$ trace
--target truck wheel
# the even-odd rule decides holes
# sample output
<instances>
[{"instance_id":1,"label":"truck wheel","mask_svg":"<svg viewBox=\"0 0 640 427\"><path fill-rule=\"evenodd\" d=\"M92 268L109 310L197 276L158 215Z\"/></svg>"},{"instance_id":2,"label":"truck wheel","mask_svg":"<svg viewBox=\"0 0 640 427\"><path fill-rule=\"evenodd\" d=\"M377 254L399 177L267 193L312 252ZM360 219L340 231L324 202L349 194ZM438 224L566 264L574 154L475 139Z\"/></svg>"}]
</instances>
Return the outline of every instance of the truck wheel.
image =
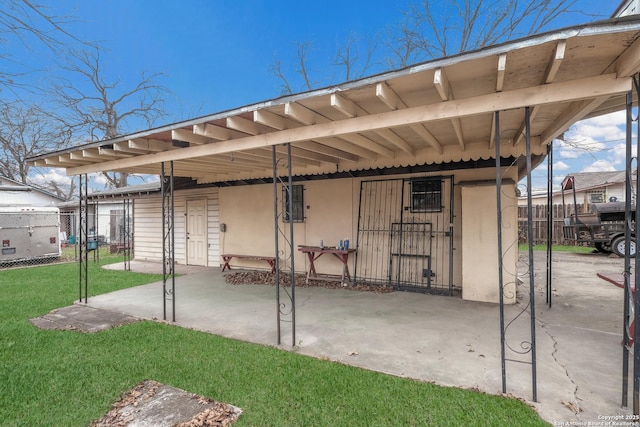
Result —
<instances>
[{"instance_id":1,"label":"truck wheel","mask_svg":"<svg viewBox=\"0 0 640 427\"><path fill-rule=\"evenodd\" d=\"M611 247L614 253L621 257L625 256L625 236L619 236L613 240ZM632 237L630 243L630 256L635 258L636 252L636 242L634 237Z\"/></svg>"},{"instance_id":2,"label":"truck wheel","mask_svg":"<svg viewBox=\"0 0 640 427\"><path fill-rule=\"evenodd\" d=\"M594 245L596 250L601 253L611 253L611 248L607 243L603 242L595 242Z\"/></svg>"}]
</instances>

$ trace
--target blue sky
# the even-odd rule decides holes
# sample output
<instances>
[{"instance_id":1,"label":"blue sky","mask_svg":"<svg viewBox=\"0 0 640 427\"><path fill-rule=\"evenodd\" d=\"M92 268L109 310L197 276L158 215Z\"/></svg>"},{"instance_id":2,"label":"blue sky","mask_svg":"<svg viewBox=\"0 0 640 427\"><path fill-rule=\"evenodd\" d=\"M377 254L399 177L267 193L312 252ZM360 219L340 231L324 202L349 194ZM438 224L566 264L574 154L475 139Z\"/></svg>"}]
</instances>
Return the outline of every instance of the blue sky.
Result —
<instances>
[{"instance_id":1,"label":"blue sky","mask_svg":"<svg viewBox=\"0 0 640 427\"><path fill-rule=\"evenodd\" d=\"M410 0L386 1L382 0L350 1L325 0L316 2L271 0L218 1L196 0L41 0L51 14L77 16L77 21L69 26L70 31L79 38L99 42L107 50L102 54L104 71L109 81L120 80L123 86L135 84L142 71L164 73L161 82L173 92L174 97L166 106L169 116L164 122L173 122L279 97L281 84L269 71L276 56L286 65L293 63L296 41L312 41L315 50L310 63L321 74L323 65L330 63L338 45L353 33L365 36L383 32L385 27L397 23ZM572 171L621 169L618 144L624 142L623 114L614 115L590 125L578 125L568 134L573 140L589 144L590 152L559 147L556 151L556 174L559 178ZM598 17L607 19L619 2L608 0L578 0L572 9L580 11L558 24L564 26L585 23ZM34 69L47 69L50 76L61 71L52 63L17 46L12 55ZM435 13L443 15L448 13L442 2L433 2ZM536 183L546 176L546 171L539 169L535 172ZM323 83L333 83L327 79Z\"/></svg>"}]
</instances>

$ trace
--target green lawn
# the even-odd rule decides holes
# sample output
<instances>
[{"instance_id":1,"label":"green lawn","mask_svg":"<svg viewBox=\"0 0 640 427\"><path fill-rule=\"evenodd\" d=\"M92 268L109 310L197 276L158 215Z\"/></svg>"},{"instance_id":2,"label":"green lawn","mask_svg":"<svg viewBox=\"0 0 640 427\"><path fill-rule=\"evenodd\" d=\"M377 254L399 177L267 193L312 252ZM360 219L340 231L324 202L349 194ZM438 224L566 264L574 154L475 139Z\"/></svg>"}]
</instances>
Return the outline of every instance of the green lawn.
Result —
<instances>
[{"instance_id":1,"label":"green lawn","mask_svg":"<svg viewBox=\"0 0 640 427\"><path fill-rule=\"evenodd\" d=\"M552 252L563 252L586 253L592 253L595 249L594 247L586 246L579 246L557 245L552 245ZM547 251L547 244L538 244L533 247L534 251ZM528 244L524 243L519 245L519 251L528 251Z\"/></svg>"},{"instance_id":2,"label":"green lawn","mask_svg":"<svg viewBox=\"0 0 640 427\"><path fill-rule=\"evenodd\" d=\"M74 331L44 331L31 326L28 319L71 304L78 296L78 268L73 263L0 271L0 426L85 426L105 413L114 400L144 379L151 379L238 406L244 411L236 426L459 426L546 425L531 408L517 400L398 378L271 348L237 341L161 323L141 322L94 334L85 334ZM97 294L159 280L158 276L100 269L91 261L89 295Z\"/></svg>"}]
</instances>

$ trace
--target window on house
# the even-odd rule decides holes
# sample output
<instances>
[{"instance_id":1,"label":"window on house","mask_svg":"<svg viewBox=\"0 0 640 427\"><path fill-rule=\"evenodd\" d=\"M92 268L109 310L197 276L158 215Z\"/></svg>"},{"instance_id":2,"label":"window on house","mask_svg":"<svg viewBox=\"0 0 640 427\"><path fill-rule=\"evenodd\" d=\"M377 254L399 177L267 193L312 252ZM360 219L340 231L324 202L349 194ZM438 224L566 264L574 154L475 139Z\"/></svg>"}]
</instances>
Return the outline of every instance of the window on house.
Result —
<instances>
[{"instance_id":1,"label":"window on house","mask_svg":"<svg viewBox=\"0 0 640 427\"><path fill-rule=\"evenodd\" d=\"M291 220L294 222L304 222L304 189L303 185L292 185L291 189L292 211L292 216ZM283 212L283 218L284 222L290 222L289 213L289 198L287 192L287 186L282 186Z\"/></svg>"},{"instance_id":2,"label":"window on house","mask_svg":"<svg viewBox=\"0 0 640 427\"><path fill-rule=\"evenodd\" d=\"M427 179L415 179L411 181L411 212L442 212L442 180L439 178L429 178Z\"/></svg>"},{"instance_id":3,"label":"window on house","mask_svg":"<svg viewBox=\"0 0 640 427\"><path fill-rule=\"evenodd\" d=\"M592 203L603 203L604 201L604 194L601 192L591 192L593 193L589 193L589 202Z\"/></svg>"}]
</instances>

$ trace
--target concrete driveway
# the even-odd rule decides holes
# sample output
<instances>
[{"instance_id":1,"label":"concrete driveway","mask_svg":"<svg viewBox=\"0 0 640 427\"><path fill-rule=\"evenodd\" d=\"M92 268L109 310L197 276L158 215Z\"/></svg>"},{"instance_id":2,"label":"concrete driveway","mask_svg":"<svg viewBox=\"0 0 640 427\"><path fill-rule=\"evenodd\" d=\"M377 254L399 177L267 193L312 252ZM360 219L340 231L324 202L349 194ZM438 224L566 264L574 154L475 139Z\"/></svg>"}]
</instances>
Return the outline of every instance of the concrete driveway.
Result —
<instances>
[{"instance_id":1,"label":"concrete driveway","mask_svg":"<svg viewBox=\"0 0 640 427\"><path fill-rule=\"evenodd\" d=\"M458 298L399 292L384 294L351 291L343 289L296 288L296 337L293 343L290 324L284 321L280 348L390 374L433 382L441 385L474 388L493 394L501 394L500 334L498 305L465 301ZM602 422L602 417L631 414L631 410L621 408L622 370L622 290L597 278L596 272L622 272L624 260L599 254L554 254L553 308L545 305L545 253L536 253L537 381L538 402L532 402L531 364L507 362L507 393L528 400L548 422L559 424L571 421ZM254 343L277 346L275 287L261 285L233 285L226 283L219 268L190 268L187 275L176 278L176 321L178 325ZM162 283L154 283L90 298L88 305L147 319L162 319ZM506 321L514 320L507 335L508 358L529 361L532 353L519 355L528 345L530 329L527 308L527 290L521 289L523 296L517 305L506 307ZM162 265L133 262L133 271L156 271ZM526 263L523 258L521 271L526 271Z\"/></svg>"}]
</instances>

